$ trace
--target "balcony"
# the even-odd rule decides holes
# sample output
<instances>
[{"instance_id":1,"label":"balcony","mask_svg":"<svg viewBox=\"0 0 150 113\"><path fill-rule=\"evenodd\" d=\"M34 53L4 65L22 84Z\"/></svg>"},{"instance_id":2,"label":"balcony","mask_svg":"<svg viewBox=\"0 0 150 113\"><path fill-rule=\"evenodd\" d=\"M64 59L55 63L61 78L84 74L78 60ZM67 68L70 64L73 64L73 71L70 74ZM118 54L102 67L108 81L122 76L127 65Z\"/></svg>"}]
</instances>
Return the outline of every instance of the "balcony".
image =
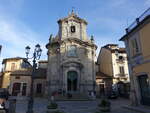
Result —
<instances>
[{"instance_id":1,"label":"balcony","mask_svg":"<svg viewBox=\"0 0 150 113\"><path fill-rule=\"evenodd\" d=\"M125 59L116 59L116 62L119 63L124 63L125 61Z\"/></svg>"},{"instance_id":2,"label":"balcony","mask_svg":"<svg viewBox=\"0 0 150 113\"><path fill-rule=\"evenodd\" d=\"M127 78L127 74L123 73L119 73L121 74L116 74L115 77L122 78Z\"/></svg>"}]
</instances>

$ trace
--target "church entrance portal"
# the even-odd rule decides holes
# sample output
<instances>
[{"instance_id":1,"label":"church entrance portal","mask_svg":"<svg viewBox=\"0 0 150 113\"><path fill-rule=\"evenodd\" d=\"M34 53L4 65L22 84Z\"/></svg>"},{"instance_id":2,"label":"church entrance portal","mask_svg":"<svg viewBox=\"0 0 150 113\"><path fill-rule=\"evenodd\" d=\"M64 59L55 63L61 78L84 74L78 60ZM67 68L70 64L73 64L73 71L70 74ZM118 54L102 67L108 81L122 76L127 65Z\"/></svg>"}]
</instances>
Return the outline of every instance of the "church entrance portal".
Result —
<instances>
[{"instance_id":1,"label":"church entrance portal","mask_svg":"<svg viewBox=\"0 0 150 113\"><path fill-rule=\"evenodd\" d=\"M67 74L67 90L70 91L77 91L77 72L75 71L69 71Z\"/></svg>"}]
</instances>

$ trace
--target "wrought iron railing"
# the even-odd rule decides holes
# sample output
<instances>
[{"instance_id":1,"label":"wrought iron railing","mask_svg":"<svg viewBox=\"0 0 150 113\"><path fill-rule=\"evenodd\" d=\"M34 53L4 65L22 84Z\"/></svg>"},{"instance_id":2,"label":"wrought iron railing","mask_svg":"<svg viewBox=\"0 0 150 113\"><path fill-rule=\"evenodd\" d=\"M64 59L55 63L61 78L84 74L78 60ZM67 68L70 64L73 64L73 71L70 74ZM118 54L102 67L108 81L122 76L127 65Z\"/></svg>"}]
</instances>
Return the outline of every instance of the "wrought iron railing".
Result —
<instances>
[{"instance_id":1,"label":"wrought iron railing","mask_svg":"<svg viewBox=\"0 0 150 113\"><path fill-rule=\"evenodd\" d=\"M116 59L117 62L123 62L121 63L125 62L125 59L124 58L122 59Z\"/></svg>"},{"instance_id":2,"label":"wrought iron railing","mask_svg":"<svg viewBox=\"0 0 150 113\"><path fill-rule=\"evenodd\" d=\"M127 77L127 74L123 73L119 73L121 74L116 74L116 77Z\"/></svg>"},{"instance_id":3,"label":"wrought iron railing","mask_svg":"<svg viewBox=\"0 0 150 113\"><path fill-rule=\"evenodd\" d=\"M129 32L138 25L138 23L145 19L146 17L150 15L150 8L148 8L142 15L137 18L136 19L126 30L128 31L126 32Z\"/></svg>"}]
</instances>

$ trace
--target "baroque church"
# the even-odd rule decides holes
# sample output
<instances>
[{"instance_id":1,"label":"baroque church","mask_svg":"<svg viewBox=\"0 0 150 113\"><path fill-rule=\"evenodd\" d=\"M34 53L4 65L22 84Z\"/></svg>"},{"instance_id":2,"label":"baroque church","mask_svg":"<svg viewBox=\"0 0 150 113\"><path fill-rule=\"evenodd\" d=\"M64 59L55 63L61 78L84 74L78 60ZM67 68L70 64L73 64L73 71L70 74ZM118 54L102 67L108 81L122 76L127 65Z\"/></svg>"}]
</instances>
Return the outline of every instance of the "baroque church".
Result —
<instances>
[{"instance_id":1,"label":"baroque church","mask_svg":"<svg viewBox=\"0 0 150 113\"><path fill-rule=\"evenodd\" d=\"M94 42L93 36L89 37L87 35L87 30L86 32L87 24L86 20L82 19L79 17L73 11L66 17L58 20L58 23L59 27L58 34L54 37L51 35L49 39L49 43L45 46L48 50L48 57L47 76L46 81L47 79L46 91L46 95L50 95L54 92L58 91L62 91L68 93L76 93L87 94L91 91L95 91L96 71L95 62L94 60L96 55L96 51L97 47Z\"/></svg>"},{"instance_id":2,"label":"baroque church","mask_svg":"<svg viewBox=\"0 0 150 113\"><path fill-rule=\"evenodd\" d=\"M96 96L100 96L105 95L110 96L112 89L112 83L114 87L117 92L118 85L124 90L120 90L120 92L127 92L125 84L124 86L117 84L116 86L115 80L119 80L120 83L125 81L123 80L128 80L129 76L125 76L128 74L127 61L125 49L119 47L113 44L109 44L101 48L97 62L95 60L97 47L94 42L93 36L88 37L86 28L88 23L83 19L79 17L73 11L66 17L58 20L58 25L59 27L58 34L55 36L50 35L49 41L46 47L48 51L47 53L48 59L44 60L38 61L38 66L36 70L36 75L34 76L33 89L34 96L39 96L40 97L44 96L48 97L55 94L58 99L62 97L67 97L70 93L74 98L92 96L91 92L96 91ZM10 94L14 96L30 96L32 70L32 66L26 58L16 57L14 58L9 58L3 59L3 70L0 74L1 75L0 82L0 88L4 88L8 89ZM105 49L104 52L101 50ZM111 61L113 65L110 64Z\"/></svg>"}]
</instances>

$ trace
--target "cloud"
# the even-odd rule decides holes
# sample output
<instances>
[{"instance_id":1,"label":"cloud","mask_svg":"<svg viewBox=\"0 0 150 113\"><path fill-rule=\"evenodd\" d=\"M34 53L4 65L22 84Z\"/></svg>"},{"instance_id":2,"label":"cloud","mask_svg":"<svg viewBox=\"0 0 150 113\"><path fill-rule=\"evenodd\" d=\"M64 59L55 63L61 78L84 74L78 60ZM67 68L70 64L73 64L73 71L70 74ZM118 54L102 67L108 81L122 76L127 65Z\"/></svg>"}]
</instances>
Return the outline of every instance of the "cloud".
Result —
<instances>
[{"instance_id":1,"label":"cloud","mask_svg":"<svg viewBox=\"0 0 150 113\"><path fill-rule=\"evenodd\" d=\"M0 58L0 62L4 58L21 56L19 57L25 57L25 47L28 45L33 49L36 44L38 43L43 46L42 47L43 52L42 53L42 58L45 59L47 57L46 54L47 49L46 51L45 45L46 43L39 39L44 36L42 36L39 34L30 29L30 27L26 25L22 22L18 20L14 21L15 20L9 20L2 18L0 18L0 45L2 45L2 50Z\"/></svg>"},{"instance_id":2,"label":"cloud","mask_svg":"<svg viewBox=\"0 0 150 113\"><path fill-rule=\"evenodd\" d=\"M37 38L38 36L38 35L25 26L20 24L18 25L15 23L10 23L10 21L4 20L0 20L0 40L8 43L14 46L16 46L21 47L19 46L29 44L31 45L33 43L37 42L36 36Z\"/></svg>"}]
</instances>

